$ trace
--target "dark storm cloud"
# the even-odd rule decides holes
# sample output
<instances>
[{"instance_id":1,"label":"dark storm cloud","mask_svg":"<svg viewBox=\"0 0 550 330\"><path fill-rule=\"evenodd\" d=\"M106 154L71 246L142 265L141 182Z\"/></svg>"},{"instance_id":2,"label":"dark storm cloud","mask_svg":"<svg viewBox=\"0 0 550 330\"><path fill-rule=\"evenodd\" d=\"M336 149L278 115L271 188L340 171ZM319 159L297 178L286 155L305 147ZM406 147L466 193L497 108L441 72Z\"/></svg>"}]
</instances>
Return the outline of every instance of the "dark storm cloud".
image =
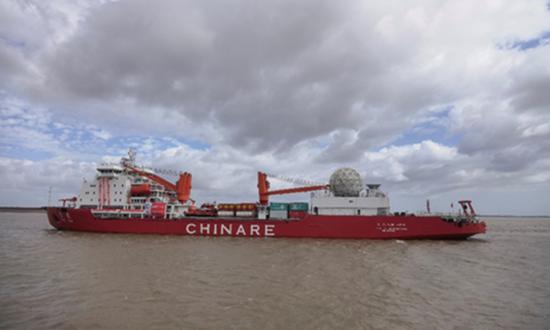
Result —
<instances>
[{"instance_id":1,"label":"dark storm cloud","mask_svg":"<svg viewBox=\"0 0 550 330\"><path fill-rule=\"evenodd\" d=\"M0 68L3 68L0 72L0 86L5 88L10 86L17 77L24 76L26 69L24 61L20 53L15 50L11 47L2 42L0 38Z\"/></svg>"},{"instance_id":2,"label":"dark storm cloud","mask_svg":"<svg viewBox=\"0 0 550 330\"><path fill-rule=\"evenodd\" d=\"M512 91L515 95L512 102L515 108L519 111L538 111L550 113L550 69L547 73L542 72L538 75L533 77L529 77L523 81L519 81Z\"/></svg>"}]
</instances>

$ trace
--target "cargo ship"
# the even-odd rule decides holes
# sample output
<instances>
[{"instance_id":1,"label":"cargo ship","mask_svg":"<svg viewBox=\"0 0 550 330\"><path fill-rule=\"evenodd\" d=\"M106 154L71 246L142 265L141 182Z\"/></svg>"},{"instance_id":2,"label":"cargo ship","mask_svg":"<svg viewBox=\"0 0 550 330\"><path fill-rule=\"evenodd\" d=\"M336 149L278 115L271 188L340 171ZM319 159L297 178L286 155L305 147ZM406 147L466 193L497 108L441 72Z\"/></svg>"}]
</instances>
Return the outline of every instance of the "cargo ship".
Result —
<instances>
[{"instance_id":1,"label":"cargo ship","mask_svg":"<svg viewBox=\"0 0 550 330\"><path fill-rule=\"evenodd\" d=\"M390 211L389 199L378 184L364 184L359 173L351 168L342 168L335 171L327 184L312 184L285 189L271 190L269 180L272 176L262 172L257 173L258 201L242 203L204 203L199 206L191 197L192 175L187 172L179 172L177 182L173 183L160 175L162 171L154 170L136 165L135 152L131 150L118 164L99 164L94 180L84 180L78 196L62 199L63 206L48 207L47 212L50 225L60 230L111 233L161 234L204 236L327 238L346 239L465 239L473 235L485 233L487 225L477 219L471 200L459 200L459 213L433 214L428 211L418 214ZM302 193L311 193L310 203L275 203L269 201L269 196Z\"/></svg>"}]
</instances>

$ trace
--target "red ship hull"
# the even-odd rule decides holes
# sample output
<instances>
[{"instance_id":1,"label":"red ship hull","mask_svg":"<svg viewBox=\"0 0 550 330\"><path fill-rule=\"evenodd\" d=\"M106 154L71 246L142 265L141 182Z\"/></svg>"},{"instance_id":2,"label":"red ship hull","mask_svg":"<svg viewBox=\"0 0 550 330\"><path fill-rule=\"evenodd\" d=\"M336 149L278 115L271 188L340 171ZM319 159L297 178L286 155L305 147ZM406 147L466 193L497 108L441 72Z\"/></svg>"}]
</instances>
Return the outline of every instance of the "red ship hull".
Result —
<instances>
[{"instance_id":1,"label":"red ship hull","mask_svg":"<svg viewBox=\"0 0 550 330\"><path fill-rule=\"evenodd\" d=\"M303 218L283 220L263 220L252 218L196 218L168 219L141 218L127 219L108 219L95 217L89 209L61 208L48 208L48 217L51 225L60 230L113 233L160 234L206 236L265 237L327 238L348 239L464 239L473 235L485 233L486 227L485 222L469 222L457 223L444 221L440 216L365 216L307 215Z\"/></svg>"}]
</instances>

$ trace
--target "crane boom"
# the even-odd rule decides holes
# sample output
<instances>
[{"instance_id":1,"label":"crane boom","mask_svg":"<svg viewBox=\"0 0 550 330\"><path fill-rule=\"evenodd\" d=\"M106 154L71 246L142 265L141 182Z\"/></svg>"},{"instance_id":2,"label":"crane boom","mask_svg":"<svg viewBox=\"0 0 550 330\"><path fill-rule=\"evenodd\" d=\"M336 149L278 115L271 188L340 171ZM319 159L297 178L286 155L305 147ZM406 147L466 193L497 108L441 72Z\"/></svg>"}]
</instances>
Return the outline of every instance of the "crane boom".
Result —
<instances>
[{"instance_id":1,"label":"crane boom","mask_svg":"<svg viewBox=\"0 0 550 330\"><path fill-rule=\"evenodd\" d=\"M131 166L126 166L129 170L138 174L142 176L144 176L150 179L163 186L166 190L176 191L176 185L175 185L167 180L155 174L147 172Z\"/></svg>"},{"instance_id":2,"label":"crane boom","mask_svg":"<svg viewBox=\"0 0 550 330\"><path fill-rule=\"evenodd\" d=\"M320 185L300 187L294 188L282 189L270 191L269 190L270 185L267 179L267 174L262 172L258 172L258 187L260 204L264 205L268 204L270 195L278 195L296 193L306 192L320 190L325 189L329 187L329 185Z\"/></svg>"},{"instance_id":3,"label":"crane boom","mask_svg":"<svg viewBox=\"0 0 550 330\"><path fill-rule=\"evenodd\" d=\"M313 186L301 187L284 189L269 191L264 195L279 195L284 194L299 193L304 192L315 191L324 189L328 188L328 185L316 185L318 186Z\"/></svg>"}]
</instances>

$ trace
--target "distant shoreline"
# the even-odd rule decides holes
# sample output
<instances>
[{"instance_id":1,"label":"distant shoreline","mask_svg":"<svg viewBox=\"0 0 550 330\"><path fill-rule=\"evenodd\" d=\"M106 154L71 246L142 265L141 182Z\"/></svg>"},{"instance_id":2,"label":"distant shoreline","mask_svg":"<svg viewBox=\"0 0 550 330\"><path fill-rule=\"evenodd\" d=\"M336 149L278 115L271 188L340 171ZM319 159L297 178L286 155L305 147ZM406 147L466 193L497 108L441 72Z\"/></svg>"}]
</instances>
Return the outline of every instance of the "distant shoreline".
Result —
<instances>
[{"instance_id":1,"label":"distant shoreline","mask_svg":"<svg viewBox=\"0 0 550 330\"><path fill-rule=\"evenodd\" d=\"M35 213L44 212L46 211L46 207L12 207L0 206L0 212L6 212L25 213Z\"/></svg>"}]
</instances>

